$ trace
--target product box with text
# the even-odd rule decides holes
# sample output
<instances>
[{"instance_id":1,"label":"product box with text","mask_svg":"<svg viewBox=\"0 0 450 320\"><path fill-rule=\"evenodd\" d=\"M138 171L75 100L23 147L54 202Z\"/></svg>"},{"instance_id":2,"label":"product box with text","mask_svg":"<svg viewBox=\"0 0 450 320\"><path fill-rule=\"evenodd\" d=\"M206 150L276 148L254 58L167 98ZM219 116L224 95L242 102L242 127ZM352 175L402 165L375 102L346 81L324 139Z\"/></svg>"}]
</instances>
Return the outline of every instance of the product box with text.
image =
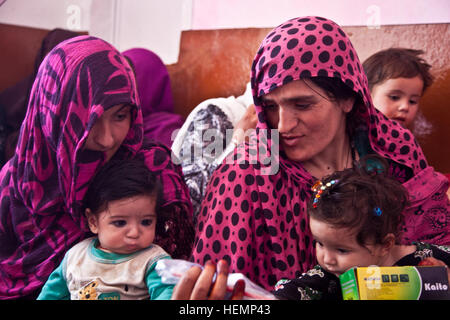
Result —
<instances>
[{"instance_id":1,"label":"product box with text","mask_svg":"<svg viewBox=\"0 0 450 320\"><path fill-rule=\"evenodd\" d=\"M341 287L344 300L450 300L449 285L446 267L440 266L409 266L383 267L372 266L368 267L359 267L350 269L340 276Z\"/></svg>"}]
</instances>

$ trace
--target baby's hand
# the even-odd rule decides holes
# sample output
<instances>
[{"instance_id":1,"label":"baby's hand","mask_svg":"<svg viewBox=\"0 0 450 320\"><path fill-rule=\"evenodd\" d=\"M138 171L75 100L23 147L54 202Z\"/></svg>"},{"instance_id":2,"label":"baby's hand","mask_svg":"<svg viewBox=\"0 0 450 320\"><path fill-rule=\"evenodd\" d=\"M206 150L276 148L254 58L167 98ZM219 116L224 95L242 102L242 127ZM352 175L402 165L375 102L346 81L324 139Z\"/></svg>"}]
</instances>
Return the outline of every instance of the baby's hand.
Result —
<instances>
[{"instance_id":1,"label":"baby's hand","mask_svg":"<svg viewBox=\"0 0 450 320\"><path fill-rule=\"evenodd\" d=\"M442 261L432 257L428 257L421 261L418 265L421 266L445 266L447 270L448 280L450 284L450 270L446 264Z\"/></svg>"}]
</instances>

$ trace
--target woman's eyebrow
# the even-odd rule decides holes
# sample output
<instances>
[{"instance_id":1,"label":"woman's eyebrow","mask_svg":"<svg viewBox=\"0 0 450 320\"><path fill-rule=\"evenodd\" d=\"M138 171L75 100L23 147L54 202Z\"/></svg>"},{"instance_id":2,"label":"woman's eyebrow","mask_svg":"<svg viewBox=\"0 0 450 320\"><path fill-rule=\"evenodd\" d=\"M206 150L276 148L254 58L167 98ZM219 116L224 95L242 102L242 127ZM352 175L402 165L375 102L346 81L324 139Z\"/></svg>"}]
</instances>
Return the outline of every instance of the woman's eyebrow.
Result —
<instances>
[{"instance_id":1,"label":"woman's eyebrow","mask_svg":"<svg viewBox=\"0 0 450 320\"><path fill-rule=\"evenodd\" d=\"M287 97L282 99L281 101L285 103L288 102L299 102L297 101L311 102L316 101L316 99L317 97L313 95L296 95L298 96ZM265 98L264 97L260 100L264 103L275 102L275 99Z\"/></svg>"},{"instance_id":2,"label":"woman's eyebrow","mask_svg":"<svg viewBox=\"0 0 450 320\"><path fill-rule=\"evenodd\" d=\"M284 102L311 102L316 101L316 97L312 95L302 95L298 96L295 96L283 99Z\"/></svg>"},{"instance_id":3,"label":"woman's eyebrow","mask_svg":"<svg viewBox=\"0 0 450 320\"><path fill-rule=\"evenodd\" d=\"M127 107L130 107L131 109L131 105L129 104L123 104L123 105L120 109L116 111L116 113L120 112Z\"/></svg>"}]
</instances>

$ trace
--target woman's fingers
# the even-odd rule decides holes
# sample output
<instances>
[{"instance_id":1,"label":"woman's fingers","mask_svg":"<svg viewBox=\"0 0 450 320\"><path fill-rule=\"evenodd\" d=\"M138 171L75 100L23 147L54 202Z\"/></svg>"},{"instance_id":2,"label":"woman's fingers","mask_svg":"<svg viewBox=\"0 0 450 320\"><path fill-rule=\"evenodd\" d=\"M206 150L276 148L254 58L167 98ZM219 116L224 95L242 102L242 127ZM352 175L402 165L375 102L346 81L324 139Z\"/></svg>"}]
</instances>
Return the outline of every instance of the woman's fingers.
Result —
<instances>
[{"instance_id":1,"label":"woman's fingers","mask_svg":"<svg viewBox=\"0 0 450 320\"><path fill-rule=\"evenodd\" d=\"M231 300L242 300L244 296L245 288L245 281L241 279L236 282L232 293Z\"/></svg>"},{"instance_id":2,"label":"woman's fingers","mask_svg":"<svg viewBox=\"0 0 450 320\"><path fill-rule=\"evenodd\" d=\"M228 270L228 263L224 260L220 260L217 265L217 271L216 280L211 291L209 299L212 300L223 300L225 297L227 288Z\"/></svg>"},{"instance_id":3,"label":"woman's fingers","mask_svg":"<svg viewBox=\"0 0 450 320\"><path fill-rule=\"evenodd\" d=\"M199 277L192 291L190 298L192 300L203 300L208 299L208 297L211 287L216 268L215 264L210 261L207 261L204 268Z\"/></svg>"},{"instance_id":4,"label":"woman's fingers","mask_svg":"<svg viewBox=\"0 0 450 320\"><path fill-rule=\"evenodd\" d=\"M172 296L172 300L204 300L208 299L213 300L221 300L225 299L227 288L227 283L229 271L228 263L224 260L220 260L217 265L217 275L216 273L216 265L210 261L207 261L203 270L197 266L190 268L182 277L179 282L175 287ZM243 298L245 289L245 282L242 280L238 280L233 289L231 299L236 300L240 300ZM213 284L214 275L216 274L215 282Z\"/></svg>"},{"instance_id":5,"label":"woman's fingers","mask_svg":"<svg viewBox=\"0 0 450 320\"><path fill-rule=\"evenodd\" d=\"M190 299L193 289L202 271L201 267L195 266L187 271L183 276L178 283L174 288L172 295L172 300L186 300Z\"/></svg>"}]
</instances>

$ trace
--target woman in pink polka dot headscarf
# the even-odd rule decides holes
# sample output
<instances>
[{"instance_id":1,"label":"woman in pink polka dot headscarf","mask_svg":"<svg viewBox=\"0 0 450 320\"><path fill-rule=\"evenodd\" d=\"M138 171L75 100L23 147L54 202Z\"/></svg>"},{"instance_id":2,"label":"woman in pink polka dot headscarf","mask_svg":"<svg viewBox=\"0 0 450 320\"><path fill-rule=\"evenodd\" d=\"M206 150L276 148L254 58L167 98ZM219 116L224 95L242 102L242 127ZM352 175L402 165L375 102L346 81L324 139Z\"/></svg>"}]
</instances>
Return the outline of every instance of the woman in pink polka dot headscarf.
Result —
<instances>
[{"instance_id":1,"label":"woman in pink polka dot headscarf","mask_svg":"<svg viewBox=\"0 0 450 320\"><path fill-rule=\"evenodd\" d=\"M449 203L445 193L448 188L448 180L428 165L422 151L410 131L385 117L373 107L366 78L355 50L348 37L335 22L319 17L310 16L289 20L272 30L263 41L252 64L251 83L258 120L257 128L249 142L240 145L215 172L211 178L199 215L193 261L202 264L209 260L215 263L223 259L230 265L230 271L243 273L255 282L270 290L279 278L295 278L315 265L315 254L306 211L307 202L311 196L311 185L333 172L357 165L360 158L374 153L388 159L390 174L409 190L411 204L404 213L404 220L402 242L421 241L437 244L450 244Z\"/></svg>"}]
</instances>

